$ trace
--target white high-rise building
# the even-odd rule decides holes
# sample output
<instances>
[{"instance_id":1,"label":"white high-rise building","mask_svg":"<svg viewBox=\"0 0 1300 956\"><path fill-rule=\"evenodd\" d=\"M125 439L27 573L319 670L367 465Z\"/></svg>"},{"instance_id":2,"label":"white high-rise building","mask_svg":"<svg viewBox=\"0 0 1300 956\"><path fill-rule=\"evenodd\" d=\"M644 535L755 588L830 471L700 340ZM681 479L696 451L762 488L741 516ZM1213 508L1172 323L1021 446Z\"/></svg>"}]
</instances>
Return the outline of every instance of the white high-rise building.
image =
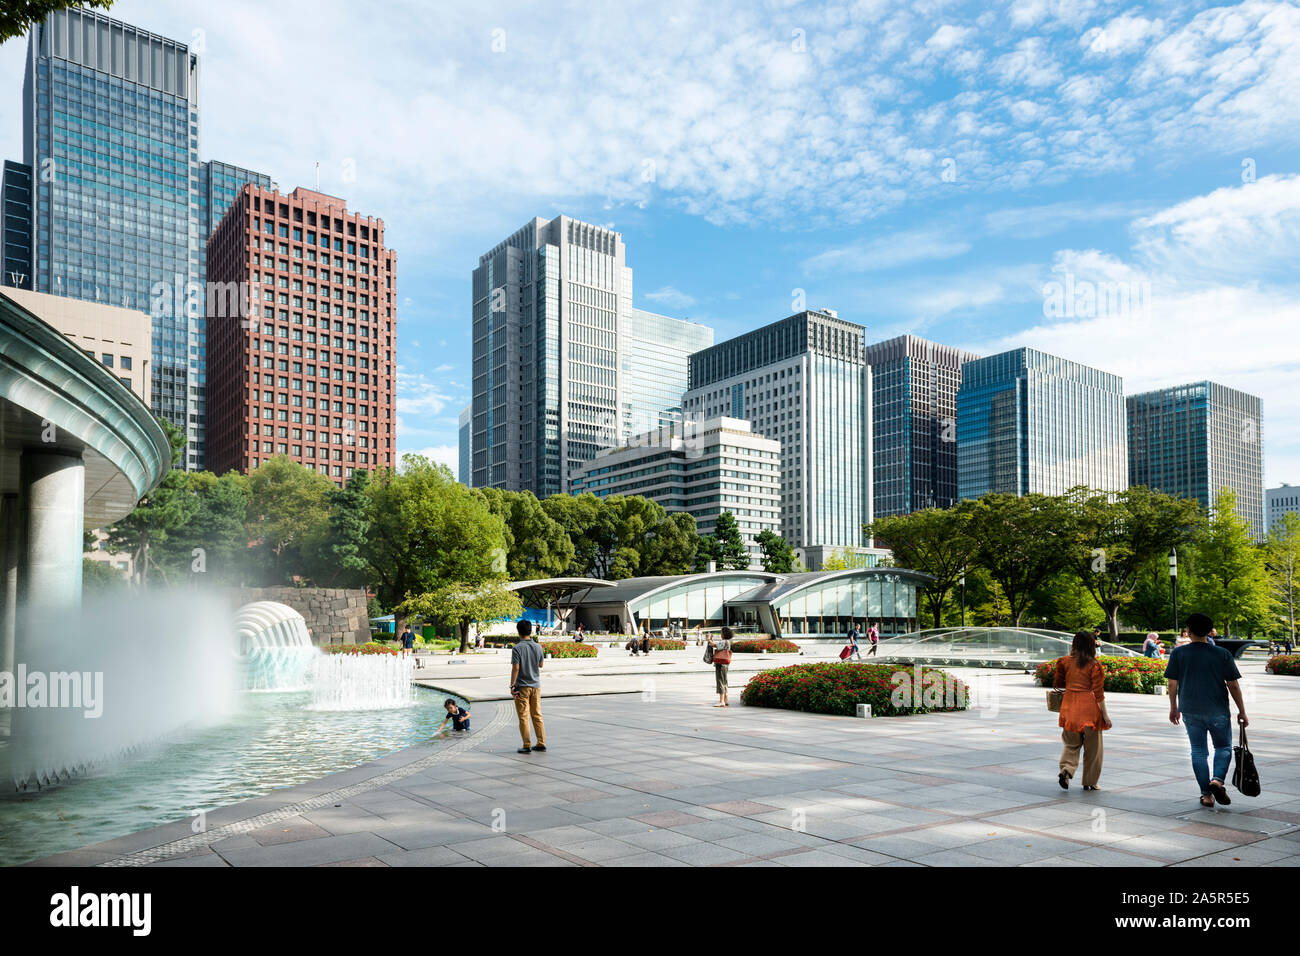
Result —
<instances>
[{"instance_id":1,"label":"white high-rise building","mask_svg":"<svg viewBox=\"0 0 1300 956\"><path fill-rule=\"evenodd\" d=\"M567 490L570 476L601 449L616 445L628 435L673 420L686 379L686 359L690 352L712 343L712 329L633 308L633 276L620 233L562 215L548 221L537 217L481 257L472 278L473 380L470 474L461 477L471 486L531 490L540 498Z\"/></svg>"},{"instance_id":2,"label":"white high-rise building","mask_svg":"<svg viewBox=\"0 0 1300 956\"><path fill-rule=\"evenodd\" d=\"M872 378L864 357L865 329L828 311L805 311L691 355L689 389L683 398L683 415L697 421L722 415L750 420L756 433L781 442L780 535L803 554L811 569L820 566L820 557L835 549L859 549L868 543L862 527L872 520Z\"/></svg>"},{"instance_id":3,"label":"white high-rise building","mask_svg":"<svg viewBox=\"0 0 1300 956\"><path fill-rule=\"evenodd\" d=\"M1300 517L1300 488L1285 482L1278 487L1266 489L1266 514L1267 530L1271 530L1286 514L1294 514Z\"/></svg>"}]
</instances>

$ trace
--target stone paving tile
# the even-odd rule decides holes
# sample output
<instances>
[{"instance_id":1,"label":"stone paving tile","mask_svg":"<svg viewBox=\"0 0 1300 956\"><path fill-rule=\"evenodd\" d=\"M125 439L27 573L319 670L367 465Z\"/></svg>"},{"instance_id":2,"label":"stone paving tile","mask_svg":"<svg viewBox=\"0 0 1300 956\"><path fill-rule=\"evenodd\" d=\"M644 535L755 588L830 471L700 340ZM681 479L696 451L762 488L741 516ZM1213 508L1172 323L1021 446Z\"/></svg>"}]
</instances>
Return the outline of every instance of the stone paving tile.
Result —
<instances>
[{"instance_id":1,"label":"stone paving tile","mask_svg":"<svg viewBox=\"0 0 1300 956\"><path fill-rule=\"evenodd\" d=\"M397 849L391 842L369 833L340 835L263 847L225 850L220 853L232 866L312 866L369 856L379 856Z\"/></svg>"},{"instance_id":2,"label":"stone paving tile","mask_svg":"<svg viewBox=\"0 0 1300 956\"><path fill-rule=\"evenodd\" d=\"M776 858L775 862L786 867L864 867L873 865L864 861L851 859L822 850L810 849L804 852Z\"/></svg>"},{"instance_id":3,"label":"stone paving tile","mask_svg":"<svg viewBox=\"0 0 1300 956\"><path fill-rule=\"evenodd\" d=\"M266 846L331 836L329 831L298 816L290 818L270 826L251 831L247 834L261 845Z\"/></svg>"},{"instance_id":4,"label":"stone paving tile","mask_svg":"<svg viewBox=\"0 0 1300 956\"><path fill-rule=\"evenodd\" d=\"M675 827L702 822L706 819L697 815L676 810L667 810L650 813L635 815L633 819L653 827Z\"/></svg>"},{"instance_id":5,"label":"stone paving tile","mask_svg":"<svg viewBox=\"0 0 1300 956\"><path fill-rule=\"evenodd\" d=\"M618 857L605 861L600 865L611 867L689 867L689 863L653 852L642 852L632 856Z\"/></svg>"},{"instance_id":6,"label":"stone paving tile","mask_svg":"<svg viewBox=\"0 0 1300 956\"><path fill-rule=\"evenodd\" d=\"M580 843L567 845L563 848L566 853L594 863L602 863L612 859L642 854L645 848L610 837L595 836L591 839Z\"/></svg>"},{"instance_id":7,"label":"stone paving tile","mask_svg":"<svg viewBox=\"0 0 1300 956\"><path fill-rule=\"evenodd\" d=\"M437 846L420 849L383 854L377 859L389 866L420 867L438 867L466 862L467 858L449 847Z\"/></svg>"},{"instance_id":8,"label":"stone paving tile","mask_svg":"<svg viewBox=\"0 0 1300 956\"><path fill-rule=\"evenodd\" d=\"M402 849L412 850L438 845L445 845L492 836L491 828L471 821L457 821L452 823L436 822L426 825L415 823L403 826L390 827L379 831L387 841Z\"/></svg>"},{"instance_id":9,"label":"stone paving tile","mask_svg":"<svg viewBox=\"0 0 1300 956\"><path fill-rule=\"evenodd\" d=\"M621 835L619 839L636 846L649 850L655 850L688 845L701 842L706 842L680 832L668 829L653 829L643 833L628 833Z\"/></svg>"},{"instance_id":10,"label":"stone paving tile","mask_svg":"<svg viewBox=\"0 0 1300 956\"><path fill-rule=\"evenodd\" d=\"M707 866L745 862L753 859L753 855L713 843L697 843L692 845L662 849L662 854L694 866Z\"/></svg>"},{"instance_id":11,"label":"stone paving tile","mask_svg":"<svg viewBox=\"0 0 1300 956\"><path fill-rule=\"evenodd\" d=\"M179 867L184 868L227 867L231 866L225 859L215 852L205 851L204 853L187 856L175 857L149 864L148 867Z\"/></svg>"}]
</instances>

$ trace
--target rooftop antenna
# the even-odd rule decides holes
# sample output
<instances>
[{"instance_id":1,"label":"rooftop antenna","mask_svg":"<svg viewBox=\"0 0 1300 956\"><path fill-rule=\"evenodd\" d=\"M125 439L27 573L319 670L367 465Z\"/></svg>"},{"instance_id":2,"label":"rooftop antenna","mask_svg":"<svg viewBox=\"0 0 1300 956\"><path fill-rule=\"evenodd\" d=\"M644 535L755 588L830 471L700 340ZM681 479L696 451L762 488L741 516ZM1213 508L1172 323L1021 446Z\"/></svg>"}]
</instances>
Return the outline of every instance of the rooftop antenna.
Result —
<instances>
[{"instance_id":1,"label":"rooftop antenna","mask_svg":"<svg viewBox=\"0 0 1300 956\"><path fill-rule=\"evenodd\" d=\"M320 165L319 161L315 161L315 191L319 192L319 171Z\"/></svg>"}]
</instances>

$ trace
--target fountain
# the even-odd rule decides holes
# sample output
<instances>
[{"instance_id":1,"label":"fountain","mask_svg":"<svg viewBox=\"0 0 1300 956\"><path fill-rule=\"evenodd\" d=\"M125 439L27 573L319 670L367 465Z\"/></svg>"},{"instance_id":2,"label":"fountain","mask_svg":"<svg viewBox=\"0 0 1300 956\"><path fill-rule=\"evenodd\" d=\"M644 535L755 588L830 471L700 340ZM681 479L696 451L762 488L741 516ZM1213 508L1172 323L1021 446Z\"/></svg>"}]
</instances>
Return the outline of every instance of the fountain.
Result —
<instances>
[{"instance_id":1,"label":"fountain","mask_svg":"<svg viewBox=\"0 0 1300 956\"><path fill-rule=\"evenodd\" d=\"M365 655L344 654L323 655L313 663L311 681L312 701L308 709L322 711L383 710L409 707L414 701L415 688L411 681L411 659L387 654Z\"/></svg>"},{"instance_id":2,"label":"fountain","mask_svg":"<svg viewBox=\"0 0 1300 956\"><path fill-rule=\"evenodd\" d=\"M298 690L304 688L313 663L321 654L313 645L303 616L286 605L277 602L261 601L245 605L236 614L234 624L238 645L237 655L243 669L243 686L250 690Z\"/></svg>"}]
</instances>

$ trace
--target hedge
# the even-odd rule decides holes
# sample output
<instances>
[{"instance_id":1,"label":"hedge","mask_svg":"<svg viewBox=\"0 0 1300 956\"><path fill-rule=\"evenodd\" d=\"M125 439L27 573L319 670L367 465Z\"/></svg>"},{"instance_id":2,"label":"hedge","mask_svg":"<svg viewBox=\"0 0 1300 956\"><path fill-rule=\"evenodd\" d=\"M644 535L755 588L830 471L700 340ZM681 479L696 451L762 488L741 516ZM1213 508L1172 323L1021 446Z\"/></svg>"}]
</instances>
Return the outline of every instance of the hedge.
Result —
<instances>
[{"instance_id":1,"label":"hedge","mask_svg":"<svg viewBox=\"0 0 1300 956\"><path fill-rule=\"evenodd\" d=\"M1269 659L1266 665L1266 672L1284 676L1300 676L1300 655L1277 655Z\"/></svg>"},{"instance_id":2,"label":"hedge","mask_svg":"<svg viewBox=\"0 0 1300 956\"><path fill-rule=\"evenodd\" d=\"M592 644L569 641L560 641L558 642L541 642L541 646L548 656L556 659L571 658L592 658L598 655L598 649Z\"/></svg>"},{"instance_id":3,"label":"hedge","mask_svg":"<svg viewBox=\"0 0 1300 956\"><path fill-rule=\"evenodd\" d=\"M904 669L893 665L857 662L817 662L792 665L760 672L750 679L741 694L741 701L748 706L770 707L834 715L855 716L857 704L870 704L872 716L902 716L919 713L967 710L969 704L968 689L965 683L936 668L921 668L921 688L913 687L918 668Z\"/></svg>"},{"instance_id":4,"label":"hedge","mask_svg":"<svg viewBox=\"0 0 1300 956\"><path fill-rule=\"evenodd\" d=\"M1104 692L1157 694L1156 688L1167 684L1165 676L1166 659L1101 655L1096 658L1104 670ZM1051 687L1054 681L1056 660L1042 662L1036 667L1035 677L1042 686Z\"/></svg>"},{"instance_id":5,"label":"hedge","mask_svg":"<svg viewBox=\"0 0 1300 956\"><path fill-rule=\"evenodd\" d=\"M320 649L325 653L334 654L363 655L380 655L385 654L393 656L399 656L401 652L398 648L391 648L375 642L371 642L362 645L350 644L336 644L322 645Z\"/></svg>"},{"instance_id":6,"label":"hedge","mask_svg":"<svg viewBox=\"0 0 1300 956\"><path fill-rule=\"evenodd\" d=\"M743 653L760 653L764 651L771 653L799 653L800 647L796 643L782 639L758 639L756 640L747 640L733 641L731 647L734 652Z\"/></svg>"}]
</instances>

